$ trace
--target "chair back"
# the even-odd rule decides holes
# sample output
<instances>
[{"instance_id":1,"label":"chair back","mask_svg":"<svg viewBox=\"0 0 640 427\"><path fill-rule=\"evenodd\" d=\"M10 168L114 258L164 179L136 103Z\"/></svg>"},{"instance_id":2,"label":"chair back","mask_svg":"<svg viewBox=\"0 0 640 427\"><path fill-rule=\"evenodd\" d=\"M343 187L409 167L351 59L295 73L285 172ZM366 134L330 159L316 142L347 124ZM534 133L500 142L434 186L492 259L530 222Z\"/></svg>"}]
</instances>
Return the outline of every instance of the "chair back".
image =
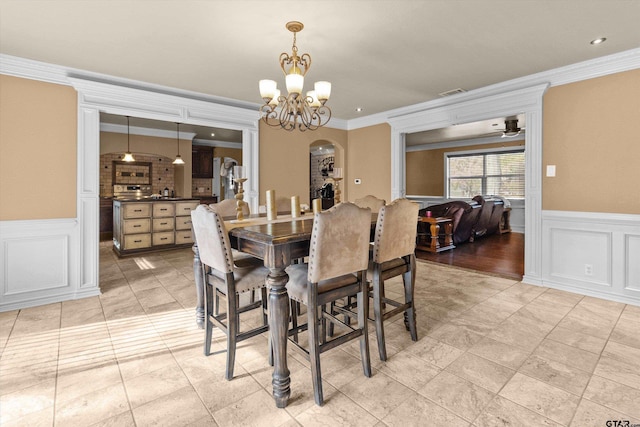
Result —
<instances>
[{"instance_id":1,"label":"chair back","mask_svg":"<svg viewBox=\"0 0 640 427\"><path fill-rule=\"evenodd\" d=\"M308 273L308 281L314 283L327 279L332 278L367 269L368 265L368 256L371 225L371 210L367 208L360 208L354 204L347 202L337 205L326 211L315 214L310 244L310 249Z\"/></svg>"},{"instance_id":2,"label":"chair back","mask_svg":"<svg viewBox=\"0 0 640 427\"><path fill-rule=\"evenodd\" d=\"M362 198L356 199L354 203L358 206L364 208L370 208L373 213L378 213L381 208L385 205L386 201L383 199L379 199L372 195L368 195Z\"/></svg>"},{"instance_id":3,"label":"chair back","mask_svg":"<svg viewBox=\"0 0 640 427\"><path fill-rule=\"evenodd\" d=\"M227 231L221 216L211 208L205 205L199 205L196 209L191 211L192 225L195 236L201 262L206 265L222 273L229 273L233 272L234 264L230 243Z\"/></svg>"},{"instance_id":4,"label":"chair back","mask_svg":"<svg viewBox=\"0 0 640 427\"><path fill-rule=\"evenodd\" d=\"M277 197L276 200L276 210L278 214L291 214L291 198L289 197Z\"/></svg>"},{"instance_id":5,"label":"chair back","mask_svg":"<svg viewBox=\"0 0 640 427\"><path fill-rule=\"evenodd\" d=\"M417 204L405 198L394 200L391 204L383 206L378 213L374 243L373 256L373 261L377 263L383 263L390 260L412 254L415 250L418 214L419 208Z\"/></svg>"},{"instance_id":6,"label":"chair back","mask_svg":"<svg viewBox=\"0 0 640 427\"><path fill-rule=\"evenodd\" d=\"M237 213L237 199L225 199L215 204L210 204L209 207L219 215L224 218L236 217ZM243 203L243 214L246 216L250 215L250 211L248 203Z\"/></svg>"}]
</instances>

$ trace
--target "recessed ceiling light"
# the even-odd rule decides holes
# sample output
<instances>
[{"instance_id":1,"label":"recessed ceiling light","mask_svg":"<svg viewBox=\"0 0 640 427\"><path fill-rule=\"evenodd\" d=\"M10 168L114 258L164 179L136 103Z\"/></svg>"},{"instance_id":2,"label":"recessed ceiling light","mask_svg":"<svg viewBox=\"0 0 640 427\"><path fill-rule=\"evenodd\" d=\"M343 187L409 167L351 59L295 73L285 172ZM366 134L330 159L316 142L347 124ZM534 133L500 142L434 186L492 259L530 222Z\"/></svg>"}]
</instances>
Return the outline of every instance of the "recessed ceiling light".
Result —
<instances>
[{"instance_id":1,"label":"recessed ceiling light","mask_svg":"<svg viewBox=\"0 0 640 427\"><path fill-rule=\"evenodd\" d=\"M602 43L606 41L607 39L604 37L599 38L595 39L590 42L591 45L597 45Z\"/></svg>"},{"instance_id":2,"label":"recessed ceiling light","mask_svg":"<svg viewBox=\"0 0 640 427\"><path fill-rule=\"evenodd\" d=\"M211 133L211 137L214 137L215 135L215 133Z\"/></svg>"},{"instance_id":3,"label":"recessed ceiling light","mask_svg":"<svg viewBox=\"0 0 640 427\"><path fill-rule=\"evenodd\" d=\"M357 107L356 110L356 112L362 112L363 110L363 108L361 107Z\"/></svg>"}]
</instances>

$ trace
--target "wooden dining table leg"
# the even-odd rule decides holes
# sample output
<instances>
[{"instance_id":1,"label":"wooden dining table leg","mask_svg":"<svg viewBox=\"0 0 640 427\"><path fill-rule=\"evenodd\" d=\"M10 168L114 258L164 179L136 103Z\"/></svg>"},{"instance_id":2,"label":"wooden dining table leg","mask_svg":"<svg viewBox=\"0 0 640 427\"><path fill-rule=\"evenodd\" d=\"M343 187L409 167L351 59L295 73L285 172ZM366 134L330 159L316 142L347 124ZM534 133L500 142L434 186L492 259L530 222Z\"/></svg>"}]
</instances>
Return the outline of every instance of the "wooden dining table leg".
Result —
<instances>
[{"instance_id":1,"label":"wooden dining table leg","mask_svg":"<svg viewBox=\"0 0 640 427\"><path fill-rule=\"evenodd\" d=\"M286 407L291 393L290 386L290 372L287 365L287 340L289 309L289 300L286 287L289 277L283 266L280 268L270 268L270 272L267 277L266 282L269 289L269 328L271 336L271 342L273 346L274 368L272 379L273 390L273 394L277 408L282 408Z\"/></svg>"}]
</instances>

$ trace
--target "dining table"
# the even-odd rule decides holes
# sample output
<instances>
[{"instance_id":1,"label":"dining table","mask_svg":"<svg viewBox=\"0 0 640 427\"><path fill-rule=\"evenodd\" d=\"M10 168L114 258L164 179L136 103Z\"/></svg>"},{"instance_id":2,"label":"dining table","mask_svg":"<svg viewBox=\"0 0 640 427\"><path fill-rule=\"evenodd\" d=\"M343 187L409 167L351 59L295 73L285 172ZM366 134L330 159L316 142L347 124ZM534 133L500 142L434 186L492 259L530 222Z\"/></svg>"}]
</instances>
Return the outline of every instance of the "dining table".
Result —
<instances>
[{"instance_id":1,"label":"dining table","mask_svg":"<svg viewBox=\"0 0 640 427\"><path fill-rule=\"evenodd\" d=\"M274 398L277 408L286 408L291 392L290 387L290 373L287 363L287 336L289 320L289 299L286 287L289 278L286 269L293 261L308 256L313 222L313 213L307 213L295 219L289 215L281 215L277 219L269 220L264 216L250 216L244 221L225 220L225 225L228 231L232 248L263 260L265 266L269 271L266 278L266 284L268 288L268 319L272 345L274 366L272 381ZM199 327L204 327L204 280L196 241L193 246L194 256L194 275L197 295L196 320Z\"/></svg>"}]
</instances>

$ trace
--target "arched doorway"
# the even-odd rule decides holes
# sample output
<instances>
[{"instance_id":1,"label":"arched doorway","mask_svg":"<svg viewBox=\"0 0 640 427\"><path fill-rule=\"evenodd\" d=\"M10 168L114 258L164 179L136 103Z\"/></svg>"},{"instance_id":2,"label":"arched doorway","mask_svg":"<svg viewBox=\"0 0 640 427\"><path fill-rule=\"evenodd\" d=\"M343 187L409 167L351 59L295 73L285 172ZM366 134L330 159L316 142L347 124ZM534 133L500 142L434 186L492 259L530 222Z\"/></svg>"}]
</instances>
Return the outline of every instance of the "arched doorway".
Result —
<instances>
[{"instance_id":1,"label":"arched doorway","mask_svg":"<svg viewBox=\"0 0 640 427\"><path fill-rule=\"evenodd\" d=\"M344 149L339 145L327 140L318 140L309 145L309 201L319 198L323 198L323 209L329 208L333 205L333 201L335 190L335 182L332 180L334 167L339 168L344 168ZM341 185L341 190L344 195L344 189Z\"/></svg>"}]
</instances>

